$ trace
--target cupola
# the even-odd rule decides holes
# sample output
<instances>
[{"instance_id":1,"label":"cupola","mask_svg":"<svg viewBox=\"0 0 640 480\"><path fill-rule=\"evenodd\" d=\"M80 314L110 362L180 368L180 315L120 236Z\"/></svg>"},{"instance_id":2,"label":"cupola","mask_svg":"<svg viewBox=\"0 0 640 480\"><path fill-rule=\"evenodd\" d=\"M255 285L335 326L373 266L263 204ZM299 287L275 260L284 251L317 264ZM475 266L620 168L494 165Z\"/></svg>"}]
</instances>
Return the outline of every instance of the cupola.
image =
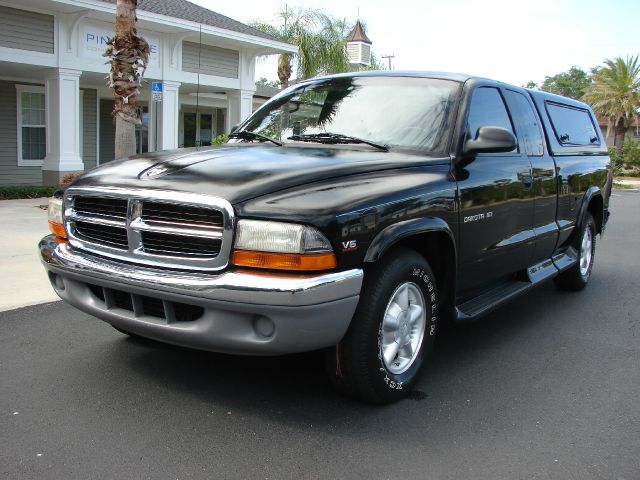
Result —
<instances>
[{"instance_id":1,"label":"cupola","mask_svg":"<svg viewBox=\"0 0 640 480\"><path fill-rule=\"evenodd\" d=\"M360 67L363 66L369 66L371 63L371 42L365 33L360 21L358 20L350 33L345 39L348 59L350 64Z\"/></svg>"}]
</instances>

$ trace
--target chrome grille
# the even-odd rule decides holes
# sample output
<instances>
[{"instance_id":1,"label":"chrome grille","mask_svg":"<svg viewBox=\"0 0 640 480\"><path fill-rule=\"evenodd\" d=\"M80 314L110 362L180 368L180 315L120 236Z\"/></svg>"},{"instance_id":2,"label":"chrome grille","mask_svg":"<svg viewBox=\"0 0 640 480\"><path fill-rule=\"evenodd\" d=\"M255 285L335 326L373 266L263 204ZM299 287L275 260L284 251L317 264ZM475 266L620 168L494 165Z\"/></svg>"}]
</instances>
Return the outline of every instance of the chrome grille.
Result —
<instances>
[{"instance_id":1,"label":"chrome grille","mask_svg":"<svg viewBox=\"0 0 640 480\"><path fill-rule=\"evenodd\" d=\"M161 255L196 256L209 256L213 258L218 255L221 243L219 239L213 238L202 238L191 236L182 236L170 234L152 232L142 232L142 244L145 252Z\"/></svg>"},{"instance_id":2,"label":"chrome grille","mask_svg":"<svg viewBox=\"0 0 640 480\"><path fill-rule=\"evenodd\" d=\"M127 199L119 199L92 197L76 197L74 204L74 208L77 213L81 215L97 216L101 218L116 220L126 220L127 212Z\"/></svg>"},{"instance_id":3,"label":"chrome grille","mask_svg":"<svg viewBox=\"0 0 640 480\"><path fill-rule=\"evenodd\" d=\"M178 223L192 226L205 227L222 227L223 221L221 212L208 208L190 207L186 208L182 205L145 201L142 207L142 220L148 223L165 223L174 224Z\"/></svg>"},{"instance_id":4,"label":"chrome grille","mask_svg":"<svg viewBox=\"0 0 640 480\"><path fill-rule=\"evenodd\" d=\"M126 228L103 225L86 221L75 221L75 229L78 236L88 241L98 242L113 246L115 248L119 248L124 250L128 250L128 241Z\"/></svg>"},{"instance_id":5,"label":"chrome grille","mask_svg":"<svg viewBox=\"0 0 640 480\"><path fill-rule=\"evenodd\" d=\"M162 266L201 270L218 270L227 266L233 231L233 211L231 205L224 200L206 195L167 191L141 190L114 188L85 188L77 187L68 189L65 195L65 222L70 242L73 247L125 260L158 266Z\"/></svg>"}]
</instances>

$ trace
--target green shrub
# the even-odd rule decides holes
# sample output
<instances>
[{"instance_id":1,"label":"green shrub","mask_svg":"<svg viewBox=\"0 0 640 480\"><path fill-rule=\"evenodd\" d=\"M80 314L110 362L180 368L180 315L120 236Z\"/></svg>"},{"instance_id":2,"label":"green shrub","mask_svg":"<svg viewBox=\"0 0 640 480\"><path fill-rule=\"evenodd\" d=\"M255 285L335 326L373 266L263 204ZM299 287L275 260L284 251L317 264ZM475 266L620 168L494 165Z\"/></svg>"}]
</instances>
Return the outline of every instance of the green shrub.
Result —
<instances>
[{"instance_id":1,"label":"green shrub","mask_svg":"<svg viewBox=\"0 0 640 480\"><path fill-rule=\"evenodd\" d=\"M220 134L222 135L219 135L212 140L212 144L215 145L221 145L227 142L228 140L228 136L224 134Z\"/></svg>"},{"instance_id":2,"label":"green shrub","mask_svg":"<svg viewBox=\"0 0 640 480\"><path fill-rule=\"evenodd\" d=\"M0 186L0 200L17 199L31 198L50 197L60 187L56 186Z\"/></svg>"},{"instance_id":3,"label":"green shrub","mask_svg":"<svg viewBox=\"0 0 640 480\"><path fill-rule=\"evenodd\" d=\"M613 169L615 174L621 176L640 176L640 141L632 141L628 140L624 142L620 155L617 154L614 147L609 147L609 154L612 160Z\"/></svg>"}]
</instances>

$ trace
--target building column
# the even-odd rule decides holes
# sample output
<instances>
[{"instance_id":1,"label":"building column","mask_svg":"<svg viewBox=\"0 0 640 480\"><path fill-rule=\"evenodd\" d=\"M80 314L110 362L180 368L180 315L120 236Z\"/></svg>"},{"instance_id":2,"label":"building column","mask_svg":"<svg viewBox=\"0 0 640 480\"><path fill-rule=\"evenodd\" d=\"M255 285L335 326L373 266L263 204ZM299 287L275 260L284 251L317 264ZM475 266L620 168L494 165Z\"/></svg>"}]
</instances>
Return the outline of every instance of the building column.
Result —
<instances>
[{"instance_id":1,"label":"building column","mask_svg":"<svg viewBox=\"0 0 640 480\"><path fill-rule=\"evenodd\" d=\"M251 115L252 111L252 103L255 90L236 90L227 93L228 103L226 119L226 133L230 132L231 128L239 124Z\"/></svg>"},{"instance_id":2,"label":"building column","mask_svg":"<svg viewBox=\"0 0 640 480\"><path fill-rule=\"evenodd\" d=\"M163 95L162 102L156 105L155 111L158 115L158 119L151 122L159 129L157 137L157 143L154 150L165 150L178 148L179 110L179 90L181 83L172 81L163 81Z\"/></svg>"},{"instance_id":3,"label":"building column","mask_svg":"<svg viewBox=\"0 0 640 480\"><path fill-rule=\"evenodd\" d=\"M45 92L47 125L46 132L47 141L46 154L42 167L43 185L57 185L65 174L72 172L79 172L84 170L84 166L81 156L80 133L80 95L79 82L82 71L77 70L59 68L51 71L45 78Z\"/></svg>"}]
</instances>

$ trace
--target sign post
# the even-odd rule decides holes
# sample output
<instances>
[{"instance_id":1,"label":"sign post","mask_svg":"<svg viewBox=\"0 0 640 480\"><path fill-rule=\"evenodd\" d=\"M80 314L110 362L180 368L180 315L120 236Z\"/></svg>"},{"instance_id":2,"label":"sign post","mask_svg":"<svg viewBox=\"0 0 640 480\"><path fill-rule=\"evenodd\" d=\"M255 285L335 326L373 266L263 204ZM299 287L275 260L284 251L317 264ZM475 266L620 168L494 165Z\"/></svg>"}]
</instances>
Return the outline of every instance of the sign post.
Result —
<instances>
[{"instance_id":1,"label":"sign post","mask_svg":"<svg viewBox=\"0 0 640 480\"><path fill-rule=\"evenodd\" d=\"M153 102L162 102L163 92L163 86L162 82L152 82L152 98Z\"/></svg>"}]
</instances>

